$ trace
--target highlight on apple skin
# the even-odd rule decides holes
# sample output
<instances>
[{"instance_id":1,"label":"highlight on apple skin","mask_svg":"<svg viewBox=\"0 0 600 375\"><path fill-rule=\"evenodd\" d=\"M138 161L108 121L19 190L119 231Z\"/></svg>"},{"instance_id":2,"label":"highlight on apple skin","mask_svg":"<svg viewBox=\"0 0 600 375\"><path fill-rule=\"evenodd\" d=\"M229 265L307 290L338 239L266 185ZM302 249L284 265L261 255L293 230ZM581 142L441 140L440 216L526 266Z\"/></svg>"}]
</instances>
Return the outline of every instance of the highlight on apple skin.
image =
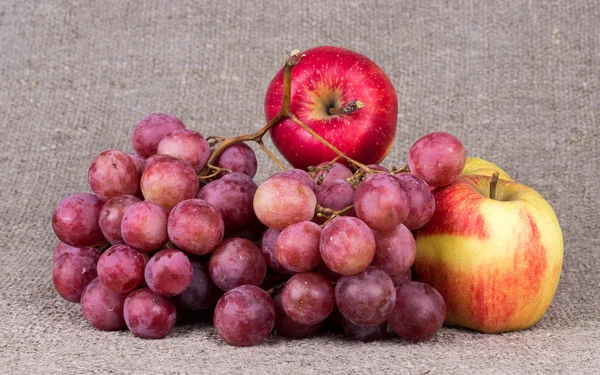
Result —
<instances>
[{"instance_id":1,"label":"highlight on apple skin","mask_svg":"<svg viewBox=\"0 0 600 375\"><path fill-rule=\"evenodd\" d=\"M461 326L485 333L497 333L525 329L537 323L547 311L557 288L562 267L564 245L561 229L555 213L545 199L533 189L512 181L499 180L496 191L496 199L489 199L491 177L485 176L463 176L451 185L434 190L436 210L430 222L415 232L417 252L413 270L414 279L430 285L440 292L447 304L446 326Z\"/></svg>"}]
</instances>

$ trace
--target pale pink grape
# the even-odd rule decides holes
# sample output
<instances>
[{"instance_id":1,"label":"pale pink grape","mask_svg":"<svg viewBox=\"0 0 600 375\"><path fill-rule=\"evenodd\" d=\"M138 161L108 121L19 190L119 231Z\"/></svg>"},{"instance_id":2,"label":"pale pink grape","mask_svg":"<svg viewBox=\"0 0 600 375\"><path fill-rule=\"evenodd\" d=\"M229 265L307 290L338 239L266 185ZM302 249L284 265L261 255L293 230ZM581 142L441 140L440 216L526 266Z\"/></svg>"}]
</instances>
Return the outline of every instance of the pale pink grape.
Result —
<instances>
[{"instance_id":1,"label":"pale pink grape","mask_svg":"<svg viewBox=\"0 0 600 375\"><path fill-rule=\"evenodd\" d=\"M189 163L194 169L198 173L205 167L211 153L209 144L201 134L195 131L188 129L179 129L173 131L165 136L159 143L157 149L157 154L165 154L179 158Z\"/></svg>"},{"instance_id":2,"label":"pale pink grape","mask_svg":"<svg viewBox=\"0 0 600 375\"><path fill-rule=\"evenodd\" d=\"M188 163L180 159L171 156L161 155L162 157L155 161L148 159L140 179L141 190L145 200L159 204L169 210L183 200L194 198L199 189L199 182L193 167Z\"/></svg>"}]
</instances>

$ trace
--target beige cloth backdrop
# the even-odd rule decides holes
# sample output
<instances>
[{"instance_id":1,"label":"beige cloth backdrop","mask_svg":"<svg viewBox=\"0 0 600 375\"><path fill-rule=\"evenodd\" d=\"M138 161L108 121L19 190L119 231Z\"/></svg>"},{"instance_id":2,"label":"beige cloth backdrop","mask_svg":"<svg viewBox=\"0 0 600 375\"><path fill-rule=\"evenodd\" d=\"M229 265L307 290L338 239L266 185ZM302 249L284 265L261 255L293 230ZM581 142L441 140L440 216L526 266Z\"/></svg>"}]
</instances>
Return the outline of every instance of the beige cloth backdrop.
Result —
<instances>
[{"instance_id":1,"label":"beige cloth backdrop","mask_svg":"<svg viewBox=\"0 0 600 375\"><path fill-rule=\"evenodd\" d=\"M554 1L350 1L346 2L294 1L30 1L4 0L0 2L0 236L0 373L88 373L333 374L596 373L600 364L599 241L598 228L600 85L600 4L594 0ZM346 47L368 55L388 73L399 94L398 136L387 163L401 165L412 142L428 131L447 130L462 139L470 154L494 161L518 180L538 190L553 205L562 225L565 241L565 263L558 292L547 315L532 330L498 335L482 335L465 330L444 328L431 340L411 345L395 338L369 344L352 342L332 334L299 341L271 337L257 347L241 349L222 344L212 327L201 323L180 326L165 340L143 341L126 332L106 333L91 329L80 315L79 306L59 299L51 284L51 253L56 241L51 228L51 210L63 196L87 190L86 172L94 156L108 148L131 150L129 139L133 126L142 117L157 110L177 115L191 128L206 134L232 135L254 131L263 124L263 92L290 50L328 44ZM257 182L277 170L262 153Z\"/></svg>"}]
</instances>

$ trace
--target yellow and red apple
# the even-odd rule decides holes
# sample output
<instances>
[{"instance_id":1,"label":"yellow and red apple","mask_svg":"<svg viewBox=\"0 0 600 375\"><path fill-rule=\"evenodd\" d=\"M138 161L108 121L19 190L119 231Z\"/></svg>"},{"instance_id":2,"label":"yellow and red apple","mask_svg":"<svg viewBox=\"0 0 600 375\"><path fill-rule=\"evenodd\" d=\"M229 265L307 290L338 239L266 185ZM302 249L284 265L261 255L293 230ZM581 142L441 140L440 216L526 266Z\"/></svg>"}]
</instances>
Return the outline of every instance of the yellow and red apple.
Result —
<instances>
[{"instance_id":1,"label":"yellow and red apple","mask_svg":"<svg viewBox=\"0 0 600 375\"><path fill-rule=\"evenodd\" d=\"M435 190L436 210L430 222L415 232L417 252L413 270L415 279L431 285L441 293L447 305L446 325L467 327L480 332L494 333L525 329L539 321L548 309L559 282L563 258L563 238L557 217L551 207L543 197L531 188L512 181L498 180L495 199L490 198L490 176L461 176L455 183Z\"/></svg>"},{"instance_id":2,"label":"yellow and red apple","mask_svg":"<svg viewBox=\"0 0 600 375\"><path fill-rule=\"evenodd\" d=\"M512 181L512 179L503 169L499 167L495 164L489 161L479 158L472 157L468 157L466 160L465 165L461 174L464 175L478 175L487 176L491 177L495 171L499 172L499 177L500 179Z\"/></svg>"}]
</instances>

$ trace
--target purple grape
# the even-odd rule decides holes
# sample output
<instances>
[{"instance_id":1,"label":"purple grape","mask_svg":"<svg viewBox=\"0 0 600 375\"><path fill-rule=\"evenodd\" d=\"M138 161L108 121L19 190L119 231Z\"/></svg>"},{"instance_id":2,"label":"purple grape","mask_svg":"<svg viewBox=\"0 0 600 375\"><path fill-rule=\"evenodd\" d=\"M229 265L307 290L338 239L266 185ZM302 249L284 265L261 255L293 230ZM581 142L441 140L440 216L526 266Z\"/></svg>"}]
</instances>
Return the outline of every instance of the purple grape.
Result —
<instances>
[{"instance_id":1,"label":"purple grape","mask_svg":"<svg viewBox=\"0 0 600 375\"><path fill-rule=\"evenodd\" d=\"M371 265L384 271L391 277L399 276L411 268L414 262L416 254L416 245L415 240L410 230L401 224L388 232L381 232L373 230L376 246L375 256Z\"/></svg>"},{"instance_id":2,"label":"purple grape","mask_svg":"<svg viewBox=\"0 0 600 375\"><path fill-rule=\"evenodd\" d=\"M123 311L124 302L127 294L114 292L104 286L98 278L94 278L87 286L82 293L80 302L81 306L82 314L92 327L100 330L109 331L120 329L126 327Z\"/></svg>"},{"instance_id":3,"label":"purple grape","mask_svg":"<svg viewBox=\"0 0 600 375\"><path fill-rule=\"evenodd\" d=\"M397 179L390 175L384 174L374 174L361 182L357 188L354 199L354 203L357 217L364 221L370 228L380 231L387 231L391 230L402 223L406 218L410 210L410 198L407 192Z\"/></svg>"},{"instance_id":4,"label":"purple grape","mask_svg":"<svg viewBox=\"0 0 600 375\"><path fill-rule=\"evenodd\" d=\"M344 276L339 279L335 288L335 299L338 307L343 316L351 322L358 325L369 326L380 324L385 322L394 307L396 299L395 289L392 281L388 275L383 271L373 267L370 267L358 274L350 276Z\"/></svg>"},{"instance_id":5,"label":"purple grape","mask_svg":"<svg viewBox=\"0 0 600 375\"><path fill-rule=\"evenodd\" d=\"M351 185L343 180L338 179L325 185L320 185L317 189L316 195L318 204L323 207L338 211L354 204L355 188ZM356 210L353 208L345 213L344 216L356 216ZM315 217L315 222L320 223L318 224L325 222L326 218L319 218Z\"/></svg>"},{"instance_id":6,"label":"purple grape","mask_svg":"<svg viewBox=\"0 0 600 375\"><path fill-rule=\"evenodd\" d=\"M222 291L217 288L210 277L208 269L202 262L192 261L193 274L191 282L185 290L173 298L180 306L187 309L196 311L206 309L214 306L222 294Z\"/></svg>"},{"instance_id":7,"label":"purple grape","mask_svg":"<svg viewBox=\"0 0 600 375\"><path fill-rule=\"evenodd\" d=\"M106 202L104 204L100 213L99 224L101 230L105 238L113 245L124 244L123 238L121 232L121 224L123 216L127 208L136 203L141 202L141 199L131 195L122 195L110 199Z\"/></svg>"},{"instance_id":8,"label":"purple grape","mask_svg":"<svg viewBox=\"0 0 600 375\"><path fill-rule=\"evenodd\" d=\"M285 268L285 267L280 264L275 254L276 250L276 242L281 232L282 231L272 228L268 228L264 233L262 237L261 244L261 249L265 259L267 266L274 272L283 275L290 275L294 274L294 272Z\"/></svg>"},{"instance_id":9,"label":"purple grape","mask_svg":"<svg viewBox=\"0 0 600 375\"><path fill-rule=\"evenodd\" d=\"M168 114L158 113L154 113L141 120L135 127L132 137L132 146L136 153L146 158L156 154L159 143L166 135L177 129L185 129L185 126L181 120L174 116Z\"/></svg>"},{"instance_id":10,"label":"purple grape","mask_svg":"<svg viewBox=\"0 0 600 375\"><path fill-rule=\"evenodd\" d=\"M73 246L64 243L60 241L59 241L55 247L53 252L52 261L53 259L53 264L56 263L61 256L69 251Z\"/></svg>"},{"instance_id":11,"label":"purple grape","mask_svg":"<svg viewBox=\"0 0 600 375\"><path fill-rule=\"evenodd\" d=\"M366 342L370 342L382 339L386 337L388 325L386 321L377 325L367 326L363 326L357 325L342 317L342 328L346 336L352 339L361 341Z\"/></svg>"},{"instance_id":12,"label":"purple grape","mask_svg":"<svg viewBox=\"0 0 600 375\"><path fill-rule=\"evenodd\" d=\"M106 201L114 197L122 195L132 195L136 193L138 186L138 178L136 165L132 158L127 154L123 152L115 150L107 150L98 155L93 161L88 171L88 181L92 191L101 201Z\"/></svg>"},{"instance_id":13,"label":"purple grape","mask_svg":"<svg viewBox=\"0 0 600 375\"><path fill-rule=\"evenodd\" d=\"M199 189L199 182L194 169L189 163L177 158L165 155L160 155L160 158L153 157L147 160L141 176L140 183L141 189L145 200L159 204L169 210L183 200L194 198Z\"/></svg>"},{"instance_id":14,"label":"purple grape","mask_svg":"<svg viewBox=\"0 0 600 375\"><path fill-rule=\"evenodd\" d=\"M118 293L126 293L131 291L141 285L144 280L144 271L146 263L144 258L141 253L125 245L114 245L103 253L98 260L97 269L98 277L102 284L112 291Z\"/></svg>"},{"instance_id":15,"label":"purple grape","mask_svg":"<svg viewBox=\"0 0 600 375\"><path fill-rule=\"evenodd\" d=\"M220 176L220 180L225 181L235 181L245 186L251 193L252 197L253 197L258 187L252 178L242 173L236 172L228 173L221 177Z\"/></svg>"},{"instance_id":16,"label":"purple grape","mask_svg":"<svg viewBox=\"0 0 600 375\"><path fill-rule=\"evenodd\" d=\"M212 254L209 263L209 270L211 278L217 287L224 291L227 291L241 285L253 285L257 286L261 284L266 274L266 263L261 251L255 244L248 240L240 238L233 238L227 240L220 244Z\"/></svg>"},{"instance_id":17,"label":"purple grape","mask_svg":"<svg viewBox=\"0 0 600 375\"><path fill-rule=\"evenodd\" d=\"M431 186L436 187L446 186L454 182L463 171L466 160L466 151L462 143L455 137L449 133L441 132L434 132L426 135L417 140L410 148L408 154L408 163L411 173L422 179Z\"/></svg>"},{"instance_id":18,"label":"purple grape","mask_svg":"<svg viewBox=\"0 0 600 375\"><path fill-rule=\"evenodd\" d=\"M421 179L409 173L400 173L395 176L405 188L410 198L410 210L408 215L403 223L408 229L413 230L420 228L430 221L435 210L435 199L429 185Z\"/></svg>"},{"instance_id":19,"label":"purple grape","mask_svg":"<svg viewBox=\"0 0 600 375\"><path fill-rule=\"evenodd\" d=\"M329 269L339 274L346 275L354 275L364 270L373 260L375 253L375 241L372 232L365 223L358 219L353 217L336 217L327 224L322 232L320 240L320 252L323 260Z\"/></svg>"},{"instance_id":20,"label":"purple grape","mask_svg":"<svg viewBox=\"0 0 600 375\"><path fill-rule=\"evenodd\" d=\"M293 320L301 324L312 325L323 322L332 311L335 304L334 293L334 288L329 280L322 274L315 272L306 272L293 275L287 282L282 293L282 304L287 315Z\"/></svg>"},{"instance_id":21,"label":"purple grape","mask_svg":"<svg viewBox=\"0 0 600 375\"><path fill-rule=\"evenodd\" d=\"M154 293L147 287L132 291L126 298L123 309L125 321L128 328L135 336L146 339L157 339L166 337L174 326L176 319L176 311L175 307L169 298L158 295Z\"/></svg>"},{"instance_id":22,"label":"purple grape","mask_svg":"<svg viewBox=\"0 0 600 375\"><path fill-rule=\"evenodd\" d=\"M439 292L429 285L417 282L408 282L400 285L396 289L396 300L395 305L388 319L388 323L392 329L402 338L408 341L417 341L429 338L439 331L445 319L446 313L446 307L444 299Z\"/></svg>"},{"instance_id":23,"label":"purple grape","mask_svg":"<svg viewBox=\"0 0 600 375\"><path fill-rule=\"evenodd\" d=\"M317 186L314 180L306 171L299 169L291 169L279 172L270 177L271 178L276 176L285 177L290 177L295 179L305 184L313 190L313 192L316 192Z\"/></svg>"},{"instance_id":24,"label":"purple grape","mask_svg":"<svg viewBox=\"0 0 600 375\"><path fill-rule=\"evenodd\" d=\"M61 242L74 246L91 246L105 240L98 222L103 203L95 195L87 193L78 193L65 198L61 201L53 211L52 220L52 226L55 233Z\"/></svg>"},{"instance_id":25,"label":"purple grape","mask_svg":"<svg viewBox=\"0 0 600 375\"><path fill-rule=\"evenodd\" d=\"M253 193L242 183L231 179L223 179L223 178L209 183L202 188L195 197L197 198L206 201L216 209L222 216L225 228L229 229L239 229L244 227L253 217Z\"/></svg>"},{"instance_id":26,"label":"purple grape","mask_svg":"<svg viewBox=\"0 0 600 375\"><path fill-rule=\"evenodd\" d=\"M317 185L327 185L339 179L342 180L353 177L354 173L345 165L337 162L334 162L329 169L321 170L317 172L314 179ZM323 167L330 162L324 162L317 165L317 168Z\"/></svg>"},{"instance_id":27,"label":"purple grape","mask_svg":"<svg viewBox=\"0 0 600 375\"><path fill-rule=\"evenodd\" d=\"M397 287L407 282L413 281L412 280L412 273L411 269L408 269L407 271L397 276L391 278L393 282L395 287Z\"/></svg>"},{"instance_id":28,"label":"purple grape","mask_svg":"<svg viewBox=\"0 0 600 375\"><path fill-rule=\"evenodd\" d=\"M96 268L100 253L91 248L73 248L61 256L53 266L52 275L53 284L56 290L61 297L70 302L79 302L84 289L93 279L97 277L97 272Z\"/></svg>"},{"instance_id":29,"label":"purple grape","mask_svg":"<svg viewBox=\"0 0 600 375\"><path fill-rule=\"evenodd\" d=\"M275 304L276 312L276 316L275 329L278 335L285 337L293 338L297 339L301 338L305 338L310 336L317 332L322 325L322 323L318 323L313 325L307 325L296 322L288 316L283 307L282 300L282 291L279 291L273 299Z\"/></svg>"},{"instance_id":30,"label":"purple grape","mask_svg":"<svg viewBox=\"0 0 600 375\"><path fill-rule=\"evenodd\" d=\"M159 143L157 149L157 154L163 154L172 156L183 160L189 163L198 174L205 167L209 158L211 153L209 144L201 134L195 131L187 129L177 129L166 135Z\"/></svg>"},{"instance_id":31,"label":"purple grape","mask_svg":"<svg viewBox=\"0 0 600 375\"><path fill-rule=\"evenodd\" d=\"M190 260L183 252L173 249L165 249L158 252L152 256L146 265L144 274L144 278L149 288L156 294L167 297L172 297L184 291L190 284L192 280L193 270Z\"/></svg>"},{"instance_id":32,"label":"purple grape","mask_svg":"<svg viewBox=\"0 0 600 375\"><path fill-rule=\"evenodd\" d=\"M257 169L257 161L255 153L249 146L244 143L237 143L228 147L220 154L215 162L215 165L221 168L228 169L234 172L238 172L247 175L251 178L255 176Z\"/></svg>"},{"instance_id":33,"label":"purple grape","mask_svg":"<svg viewBox=\"0 0 600 375\"><path fill-rule=\"evenodd\" d=\"M143 253L148 253L158 250L168 242L167 227L168 211L160 205L147 201L143 201L130 206L124 213L121 224L121 231L124 242L129 246Z\"/></svg>"},{"instance_id":34,"label":"purple grape","mask_svg":"<svg viewBox=\"0 0 600 375\"><path fill-rule=\"evenodd\" d=\"M313 269L318 266L321 261L319 246L320 237L322 230L320 226L310 221L303 221L289 226L280 233L276 241L275 252L276 257L280 264L285 268L295 272L305 272Z\"/></svg>"},{"instance_id":35,"label":"purple grape","mask_svg":"<svg viewBox=\"0 0 600 375\"><path fill-rule=\"evenodd\" d=\"M238 346L249 346L257 344L263 340L270 334L274 327L276 319L275 304L269 295L264 291L258 287L253 285L242 285L227 292L220 298L215 308L213 317L215 328L222 339L228 344Z\"/></svg>"},{"instance_id":36,"label":"purple grape","mask_svg":"<svg viewBox=\"0 0 600 375\"><path fill-rule=\"evenodd\" d=\"M214 250L223 239L224 231L224 224L220 213L211 205L207 202L199 199L190 199L181 202L174 207L170 213L168 219L168 235L170 239L178 248L195 255L202 255L207 254Z\"/></svg>"}]
</instances>

